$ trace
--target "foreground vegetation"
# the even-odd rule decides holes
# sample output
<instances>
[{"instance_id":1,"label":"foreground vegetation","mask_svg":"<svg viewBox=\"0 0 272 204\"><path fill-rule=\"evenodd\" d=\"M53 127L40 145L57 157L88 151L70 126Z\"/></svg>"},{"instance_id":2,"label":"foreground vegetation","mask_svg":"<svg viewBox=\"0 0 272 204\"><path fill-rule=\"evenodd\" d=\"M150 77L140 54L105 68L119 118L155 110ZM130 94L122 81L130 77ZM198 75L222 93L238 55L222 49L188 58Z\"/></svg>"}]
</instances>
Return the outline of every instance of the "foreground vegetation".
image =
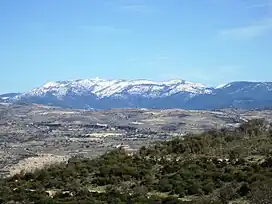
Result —
<instances>
[{"instance_id":1,"label":"foreground vegetation","mask_svg":"<svg viewBox=\"0 0 272 204\"><path fill-rule=\"evenodd\" d=\"M216 204L239 203L265 204L272 203L272 125L262 120L253 120L233 130L213 130L197 135L188 135L183 138L178 138L171 141L160 142L148 147L142 147L137 153L130 155L121 149L109 152L98 158L92 160L84 158L72 158L66 163L56 165L30 173L22 173L0 181L0 203L101 203L177 203L195 203L204 204L212 203Z\"/></svg>"}]
</instances>

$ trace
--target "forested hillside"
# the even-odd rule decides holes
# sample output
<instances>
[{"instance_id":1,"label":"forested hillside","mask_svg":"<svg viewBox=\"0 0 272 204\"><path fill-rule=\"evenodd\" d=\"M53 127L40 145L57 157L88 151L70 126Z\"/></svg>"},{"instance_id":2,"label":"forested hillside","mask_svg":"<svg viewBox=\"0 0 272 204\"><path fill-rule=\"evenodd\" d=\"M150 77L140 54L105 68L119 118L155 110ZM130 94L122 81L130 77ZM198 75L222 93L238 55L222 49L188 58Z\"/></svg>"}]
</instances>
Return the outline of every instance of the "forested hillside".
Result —
<instances>
[{"instance_id":1,"label":"forested hillside","mask_svg":"<svg viewBox=\"0 0 272 204\"><path fill-rule=\"evenodd\" d=\"M148 147L143 147L137 152L129 155L125 150L120 149L106 153L102 156L92 160L85 158L72 158L66 163L56 165L30 173L22 173L0 181L0 203L111 203L183 203L216 204L239 203L265 204L272 203L272 125L262 120L253 120L240 126L234 130L223 129L219 130L212 130L196 135L187 135L182 138L177 138L171 141L160 142Z\"/></svg>"}]
</instances>

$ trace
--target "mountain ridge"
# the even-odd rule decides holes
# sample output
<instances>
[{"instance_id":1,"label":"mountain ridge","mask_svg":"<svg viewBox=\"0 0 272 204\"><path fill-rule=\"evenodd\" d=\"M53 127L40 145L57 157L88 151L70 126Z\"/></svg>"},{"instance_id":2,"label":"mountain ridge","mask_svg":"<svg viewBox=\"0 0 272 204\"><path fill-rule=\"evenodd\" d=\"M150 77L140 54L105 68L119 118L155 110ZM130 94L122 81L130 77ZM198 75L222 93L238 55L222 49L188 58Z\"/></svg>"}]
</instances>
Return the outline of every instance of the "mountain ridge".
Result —
<instances>
[{"instance_id":1,"label":"mountain ridge","mask_svg":"<svg viewBox=\"0 0 272 204\"><path fill-rule=\"evenodd\" d=\"M33 89L27 92L18 94L13 94L9 97L0 95L1 100L7 102L25 102L59 106L68 108L99 109L122 108L130 107L149 108L172 108L195 109L204 109L227 108L231 107L238 108L260 108L272 105L272 82L259 82L241 81L231 82L227 84L216 87L211 87L198 83L189 82L182 79L176 79L165 81L155 81L144 79L129 80L119 79L107 80L99 78L93 78L91 79L83 79L64 81L55 81L48 82L39 87Z\"/></svg>"}]
</instances>

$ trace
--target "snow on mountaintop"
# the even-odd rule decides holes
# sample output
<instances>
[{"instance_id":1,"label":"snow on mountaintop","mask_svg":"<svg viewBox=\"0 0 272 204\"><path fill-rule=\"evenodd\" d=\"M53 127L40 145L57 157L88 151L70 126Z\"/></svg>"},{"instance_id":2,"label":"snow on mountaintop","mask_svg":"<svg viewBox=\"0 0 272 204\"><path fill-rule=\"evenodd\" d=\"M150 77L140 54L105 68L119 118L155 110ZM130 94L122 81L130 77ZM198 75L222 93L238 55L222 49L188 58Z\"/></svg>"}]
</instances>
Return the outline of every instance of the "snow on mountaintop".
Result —
<instances>
[{"instance_id":1,"label":"snow on mountaintop","mask_svg":"<svg viewBox=\"0 0 272 204\"><path fill-rule=\"evenodd\" d=\"M163 97L168 96L182 92L186 92L193 95L198 94L208 94L212 92L211 89L201 84L193 83L178 79L160 82L156 81L152 81L143 79L137 80L108 80L97 78L91 79L84 79L67 81L47 82L42 86L38 88L33 89L28 92L23 94L23 96L42 96L49 93L56 96L61 97L65 95L69 92L77 95L88 94L93 94L101 98L113 96L121 96L125 94L136 95L141 95L145 97Z\"/></svg>"},{"instance_id":2,"label":"snow on mountaintop","mask_svg":"<svg viewBox=\"0 0 272 204\"><path fill-rule=\"evenodd\" d=\"M108 80L97 78L93 79L84 79L65 81L47 82L42 86L25 93L12 93L0 95L0 101L7 103L20 102L41 104L58 106L67 108L101 109L134 107L137 108L175 108L198 109L239 108L251 109L256 108L271 107L272 95L272 82L258 82L238 81L215 87L207 87L201 84L188 82L183 80L177 79L165 81L152 81L143 79L133 80Z\"/></svg>"},{"instance_id":3,"label":"snow on mountaintop","mask_svg":"<svg viewBox=\"0 0 272 204\"><path fill-rule=\"evenodd\" d=\"M48 82L42 86L45 88L48 88L58 86L58 83L54 82Z\"/></svg>"},{"instance_id":4,"label":"snow on mountaintop","mask_svg":"<svg viewBox=\"0 0 272 204\"><path fill-rule=\"evenodd\" d=\"M228 84L221 84L217 86L216 85L216 89L220 89L226 86Z\"/></svg>"}]
</instances>

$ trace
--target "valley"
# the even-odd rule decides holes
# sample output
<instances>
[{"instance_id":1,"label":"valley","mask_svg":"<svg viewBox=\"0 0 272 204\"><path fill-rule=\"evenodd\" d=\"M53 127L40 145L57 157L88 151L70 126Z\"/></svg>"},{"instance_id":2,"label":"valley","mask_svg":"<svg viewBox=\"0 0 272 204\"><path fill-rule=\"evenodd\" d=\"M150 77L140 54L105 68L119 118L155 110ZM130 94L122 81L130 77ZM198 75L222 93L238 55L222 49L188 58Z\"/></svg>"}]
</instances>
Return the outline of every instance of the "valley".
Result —
<instances>
[{"instance_id":1,"label":"valley","mask_svg":"<svg viewBox=\"0 0 272 204\"><path fill-rule=\"evenodd\" d=\"M107 151L122 147L127 151L133 153L141 147L159 141L171 140L176 137L182 137L188 133L199 133L214 128L218 129L225 127L231 129L248 120L256 118L263 118L270 122L272 118L272 111L268 110L259 111L255 110L250 111L246 110L225 109L213 111L187 110L179 109L132 109L91 110L69 109L34 104L28 105L24 105L1 103L0 108L0 168L2 177L13 175L22 171L31 171L37 168L41 168L53 163L63 162L74 156L81 156L91 158L97 157Z\"/></svg>"}]
</instances>

